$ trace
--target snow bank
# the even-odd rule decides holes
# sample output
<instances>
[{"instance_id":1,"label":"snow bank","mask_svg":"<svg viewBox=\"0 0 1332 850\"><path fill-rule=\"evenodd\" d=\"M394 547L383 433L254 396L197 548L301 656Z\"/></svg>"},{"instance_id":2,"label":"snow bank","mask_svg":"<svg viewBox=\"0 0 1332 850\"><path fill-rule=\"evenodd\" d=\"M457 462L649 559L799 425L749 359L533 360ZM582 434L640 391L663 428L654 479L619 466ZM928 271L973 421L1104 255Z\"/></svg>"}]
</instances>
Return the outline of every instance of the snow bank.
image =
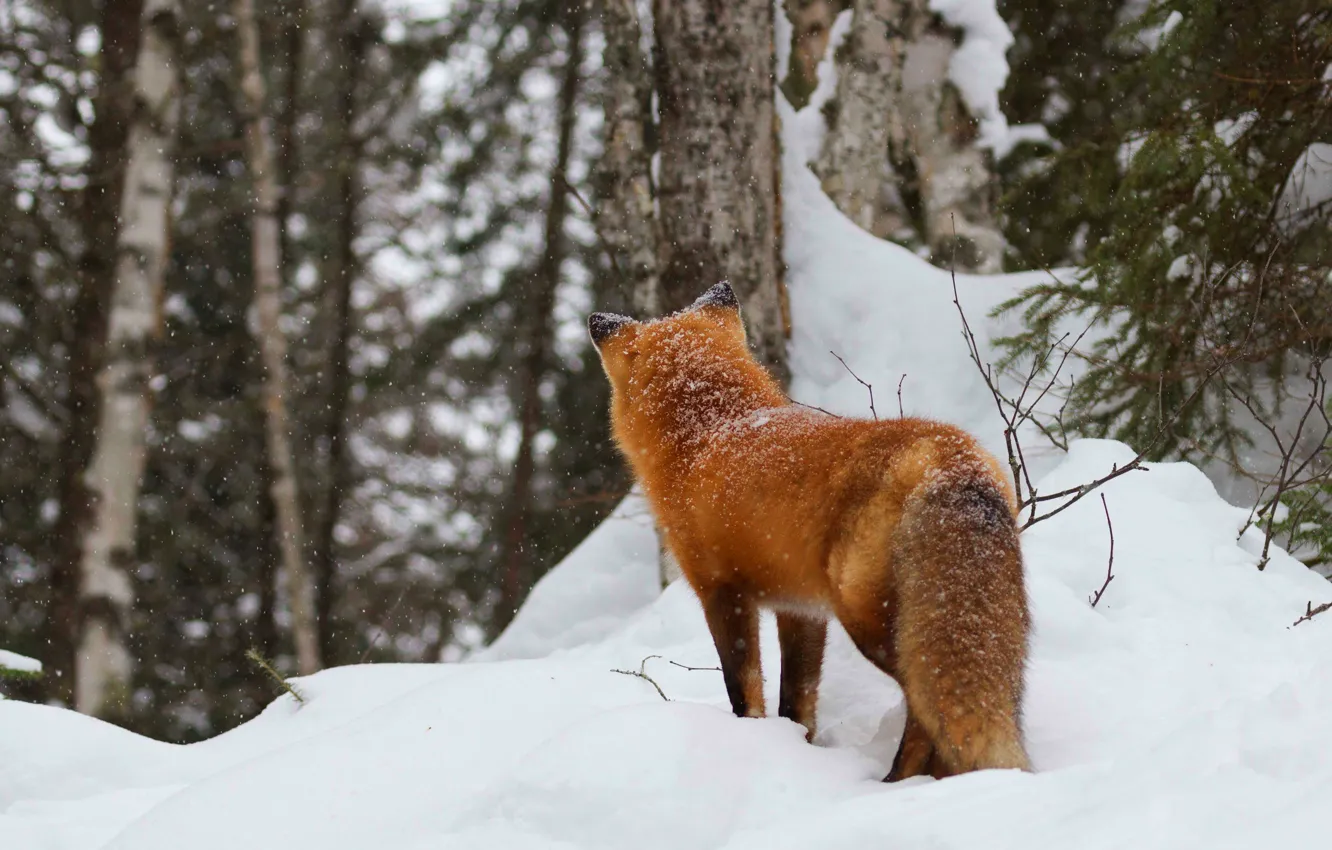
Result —
<instances>
[{"instance_id":1,"label":"snow bank","mask_svg":"<svg viewBox=\"0 0 1332 850\"><path fill-rule=\"evenodd\" d=\"M1327 585L1281 552L1259 573L1254 534L1235 540L1245 513L1223 502L1203 474L1187 464L1159 464L1115 480L1105 488L1115 530L1114 578L1095 610L1087 599L1104 581L1109 540L1099 499L1087 499L1023 536L1035 628L1024 717L1036 773L987 772L946 780L881 784L903 722L899 691L834 628L820 701L821 732L813 747L788 720L732 718L719 672L674 666L712 667L716 659L698 603L679 583L603 632L546 658L447 665L382 665L333 669L299 681L307 703L280 697L256 720L210 741L185 747L155 743L70 712L6 701L0 709L0 847L159 850L227 848L750 848L1198 846L1267 847L1319 834L1332 779L1326 743L1332 735L1332 618L1289 627L1308 601L1332 597ZM1044 490L1082 482L1133 456L1128 447L1110 441L1081 441L1039 484ZM599 618L602 595L584 600L550 591L570 622ZM776 631L768 618L762 631L770 706L776 705ZM621 552L603 535L591 549L602 563L637 563L634 534ZM671 700L663 701L651 682L619 672L643 670Z\"/></svg>"},{"instance_id":2,"label":"snow bank","mask_svg":"<svg viewBox=\"0 0 1332 850\"><path fill-rule=\"evenodd\" d=\"M38 674L42 672L43 666L40 661L12 652L0 649L0 670L5 670L28 674Z\"/></svg>"}]
</instances>

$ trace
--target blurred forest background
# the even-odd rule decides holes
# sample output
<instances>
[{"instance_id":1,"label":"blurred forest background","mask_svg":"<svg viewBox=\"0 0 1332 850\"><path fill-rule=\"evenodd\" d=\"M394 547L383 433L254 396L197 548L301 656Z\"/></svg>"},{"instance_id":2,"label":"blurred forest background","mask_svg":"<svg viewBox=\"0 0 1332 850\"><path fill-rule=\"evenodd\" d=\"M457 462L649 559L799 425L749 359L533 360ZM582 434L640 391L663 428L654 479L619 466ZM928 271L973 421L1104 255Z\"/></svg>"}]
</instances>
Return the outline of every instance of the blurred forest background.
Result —
<instances>
[{"instance_id":1,"label":"blurred forest background","mask_svg":"<svg viewBox=\"0 0 1332 850\"><path fill-rule=\"evenodd\" d=\"M1030 332L1008 341L1015 359L1047 347L1056 320L1079 311L1115 330L1084 352L1085 376L1067 391L1069 431L1121 437L1155 455L1208 460L1254 478L1260 506L1313 566L1332 556L1326 382L1332 320L1332 10L1317 0L1227 3L1222 0L730 0L0 0L0 646L44 661L45 676L0 684L10 697L62 702L165 740L197 741L251 718L274 696L274 681L245 655L254 648L284 675L363 661L454 661L501 631L534 583L608 514L630 486L607 432L607 389L583 326L591 309L652 314L679 307L722 277L740 293L758 352L779 376L792 323L782 275L780 174L774 96L805 106L829 51L838 75L816 173L839 208L863 228L962 272L1081 268L1026 293L1018 303ZM948 75L971 22L997 11L1011 36L1001 100L1007 131ZM1260 476L1246 447L1270 424L1290 451ZM790 51L789 71L778 79L777 49Z\"/></svg>"}]
</instances>

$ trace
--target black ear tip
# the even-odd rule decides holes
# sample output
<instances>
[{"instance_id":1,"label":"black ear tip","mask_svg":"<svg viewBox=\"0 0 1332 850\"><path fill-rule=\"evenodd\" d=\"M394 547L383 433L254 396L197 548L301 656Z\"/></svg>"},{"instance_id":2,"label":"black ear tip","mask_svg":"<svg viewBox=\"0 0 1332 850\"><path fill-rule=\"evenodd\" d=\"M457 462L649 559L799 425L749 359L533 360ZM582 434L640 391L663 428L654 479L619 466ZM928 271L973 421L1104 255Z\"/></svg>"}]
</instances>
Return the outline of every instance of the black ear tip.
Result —
<instances>
[{"instance_id":1,"label":"black ear tip","mask_svg":"<svg viewBox=\"0 0 1332 850\"><path fill-rule=\"evenodd\" d=\"M625 325L629 324L633 321L627 317L615 314L598 312L591 314L588 318L588 326L589 334L594 344L598 344L607 339Z\"/></svg>"},{"instance_id":2,"label":"black ear tip","mask_svg":"<svg viewBox=\"0 0 1332 850\"><path fill-rule=\"evenodd\" d=\"M710 288L694 302L694 307L711 306L718 306L738 309L740 305L738 299L730 285L727 281L721 281Z\"/></svg>"}]
</instances>

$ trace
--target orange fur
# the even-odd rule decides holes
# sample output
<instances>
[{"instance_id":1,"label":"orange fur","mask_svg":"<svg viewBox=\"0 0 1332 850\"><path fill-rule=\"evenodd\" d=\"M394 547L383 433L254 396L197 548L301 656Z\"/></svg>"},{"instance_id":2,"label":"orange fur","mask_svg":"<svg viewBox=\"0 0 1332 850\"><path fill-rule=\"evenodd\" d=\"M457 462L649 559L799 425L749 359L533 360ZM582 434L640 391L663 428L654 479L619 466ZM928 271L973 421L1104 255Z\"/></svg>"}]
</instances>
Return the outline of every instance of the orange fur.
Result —
<instances>
[{"instance_id":1,"label":"orange fur","mask_svg":"<svg viewBox=\"0 0 1332 850\"><path fill-rule=\"evenodd\" d=\"M908 722L891 780L927 772L939 776L992 767L1030 769L1021 738L1019 714L1029 626L1012 487L998 462L961 429L921 418L874 421L835 417L793 405L748 350L735 298L723 283L692 308L649 323L596 314L589 323L612 387L612 430L657 518L660 531L705 609L736 714L757 716L765 714L757 641L758 609L778 610L782 650L782 714L806 725L811 740L815 729L814 707L827 616L836 616L864 655L899 682L907 698Z\"/></svg>"}]
</instances>

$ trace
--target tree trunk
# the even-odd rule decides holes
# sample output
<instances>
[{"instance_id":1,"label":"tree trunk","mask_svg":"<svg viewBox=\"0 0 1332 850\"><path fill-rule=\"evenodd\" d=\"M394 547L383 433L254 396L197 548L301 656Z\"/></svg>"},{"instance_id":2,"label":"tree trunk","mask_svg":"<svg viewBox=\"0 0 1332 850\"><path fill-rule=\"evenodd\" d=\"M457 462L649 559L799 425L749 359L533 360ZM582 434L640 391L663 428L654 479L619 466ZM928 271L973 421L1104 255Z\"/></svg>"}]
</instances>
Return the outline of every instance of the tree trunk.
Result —
<instances>
[{"instance_id":1,"label":"tree trunk","mask_svg":"<svg viewBox=\"0 0 1332 850\"><path fill-rule=\"evenodd\" d=\"M126 707L133 663L127 642L133 599L131 570L136 546L138 498L145 458L154 344L161 332L160 307L169 236L169 210L174 178L174 152L180 108L179 28L181 12L175 0L146 0L142 13L143 29L136 65L134 114L128 135L114 275L107 319L106 346L96 380L101 402L92 455L86 478L91 498L91 515L83 532L80 583L81 618L75 681L75 707L83 713L112 716Z\"/></svg>"},{"instance_id":2,"label":"tree trunk","mask_svg":"<svg viewBox=\"0 0 1332 850\"><path fill-rule=\"evenodd\" d=\"M660 267L663 311L684 307L715 282L728 280L741 300L751 341L760 359L784 385L790 380L785 351L791 327L781 255L780 162L773 97L775 68L773 11L770 0L655 0L655 74L660 107L660 174L658 192L662 231Z\"/></svg>"},{"instance_id":3,"label":"tree trunk","mask_svg":"<svg viewBox=\"0 0 1332 850\"><path fill-rule=\"evenodd\" d=\"M551 318L562 267L568 251L565 229L568 207L567 189L583 49L584 11L581 4L573 3L566 7L565 29L569 45L558 96L558 139L556 157L551 173L549 202L544 221L543 253L533 273L524 304L524 324L520 336L520 364L518 377L520 440L514 466L506 529L498 563L501 571L500 596L491 628L495 636L510 622L536 577L524 550L532 508L535 467L534 444L541 422L540 383L548 361L552 335Z\"/></svg>"},{"instance_id":4,"label":"tree trunk","mask_svg":"<svg viewBox=\"0 0 1332 850\"><path fill-rule=\"evenodd\" d=\"M828 130L816 169L828 194L845 214L863 228L881 237L926 246L934 263L968 271L998 272L1005 243L995 220L993 179L989 154L976 146L978 125L947 76L957 44L955 34L928 10L928 0L854 0L851 30L837 55L838 81L835 99L825 107Z\"/></svg>"},{"instance_id":5,"label":"tree trunk","mask_svg":"<svg viewBox=\"0 0 1332 850\"><path fill-rule=\"evenodd\" d=\"M599 221L604 236L635 311L644 317L661 313L658 266L660 235L653 208L653 190L650 163L649 134L653 131L651 110L652 82L650 66L640 44L642 32L633 0L601 0L601 18L606 47L603 54L606 82L603 103L605 125L603 150L597 170L600 204Z\"/></svg>"},{"instance_id":6,"label":"tree trunk","mask_svg":"<svg viewBox=\"0 0 1332 850\"><path fill-rule=\"evenodd\" d=\"M920 28L915 9L909 0L853 0L851 28L836 55L837 85L835 98L824 109L828 127L823 149L815 169L825 192L845 215L865 230L884 238L902 238L902 229L913 225L901 203L897 179L889 160L894 143L903 150L904 123L900 114L902 74L906 48L912 33Z\"/></svg>"},{"instance_id":7,"label":"tree trunk","mask_svg":"<svg viewBox=\"0 0 1332 850\"><path fill-rule=\"evenodd\" d=\"M356 12L356 0L342 0L333 27L339 38L344 75L339 113L335 117L335 131L339 137L339 156L336 166L338 184L337 237L335 264L324 277L328 287L326 306L333 319L333 331L328 350L329 388L325 434L328 450L328 478L312 551L317 618L320 630L321 652L325 660L333 658L331 619L333 604L333 581L336 564L334 534L350 479L346 447L346 429L351 385L348 352L352 330L351 292L358 265L352 244L356 234L358 171L362 148L355 134L356 94L367 43Z\"/></svg>"},{"instance_id":8,"label":"tree trunk","mask_svg":"<svg viewBox=\"0 0 1332 850\"><path fill-rule=\"evenodd\" d=\"M289 384L286 363L286 342L279 324L281 309L280 231L277 219L278 193L274 167L270 123L265 112L265 91L260 62L259 39L252 0L234 0L234 13L237 24L245 120L245 149L253 186L252 249L255 284L254 313L265 371L263 394L266 413L266 441L272 473L271 491L277 514L278 543L292 617L292 627L299 673L306 676L321 668L313 601L313 585L304 558L304 538L290 433L291 429L286 397Z\"/></svg>"},{"instance_id":9,"label":"tree trunk","mask_svg":"<svg viewBox=\"0 0 1332 850\"><path fill-rule=\"evenodd\" d=\"M134 104L133 68L137 58L143 0L108 0L101 9L99 66L101 70L89 134L90 159L86 171L87 183L80 200L80 221L85 242L79 264L78 294L66 340L69 351L67 403L68 419L62 442L58 487L60 510L54 532L56 551L51 570L51 595L47 616L47 696L71 706L74 702L76 651L80 635L80 576L85 530L91 518L91 495L85 477L91 463L101 401L95 381L106 337L106 310L113 278L124 167L125 145Z\"/></svg>"}]
</instances>

